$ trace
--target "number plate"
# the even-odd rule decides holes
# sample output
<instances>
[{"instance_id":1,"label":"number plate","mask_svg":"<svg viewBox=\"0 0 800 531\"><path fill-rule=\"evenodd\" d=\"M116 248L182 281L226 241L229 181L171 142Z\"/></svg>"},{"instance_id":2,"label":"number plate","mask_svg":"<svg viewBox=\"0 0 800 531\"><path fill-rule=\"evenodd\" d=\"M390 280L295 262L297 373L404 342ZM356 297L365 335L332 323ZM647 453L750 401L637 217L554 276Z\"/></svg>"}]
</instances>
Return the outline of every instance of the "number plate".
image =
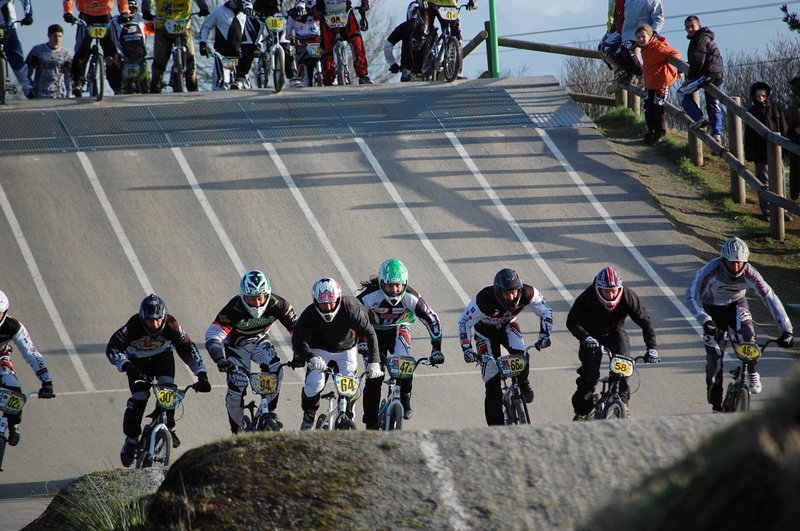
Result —
<instances>
[{"instance_id":1,"label":"number plate","mask_svg":"<svg viewBox=\"0 0 800 531\"><path fill-rule=\"evenodd\" d=\"M164 21L166 31L171 34L183 34L186 30L189 24L189 19L169 19Z\"/></svg>"},{"instance_id":2,"label":"number plate","mask_svg":"<svg viewBox=\"0 0 800 531\"><path fill-rule=\"evenodd\" d=\"M92 38L99 39L103 39L108 31L108 25L90 25L88 28L88 33Z\"/></svg>"},{"instance_id":3,"label":"number plate","mask_svg":"<svg viewBox=\"0 0 800 531\"><path fill-rule=\"evenodd\" d=\"M387 368L391 377L397 379L403 379L410 378L413 374L417 360L411 356L387 356Z\"/></svg>"},{"instance_id":4,"label":"number plate","mask_svg":"<svg viewBox=\"0 0 800 531\"><path fill-rule=\"evenodd\" d=\"M336 389L340 395L348 397L355 395L358 389L359 381L357 377L340 375L338 374L334 377Z\"/></svg>"},{"instance_id":5,"label":"number plate","mask_svg":"<svg viewBox=\"0 0 800 531\"><path fill-rule=\"evenodd\" d=\"M0 410L6 413L17 415L21 413L26 400L25 395L9 389L0 389Z\"/></svg>"},{"instance_id":6,"label":"number plate","mask_svg":"<svg viewBox=\"0 0 800 531\"><path fill-rule=\"evenodd\" d=\"M440 15L444 20L453 21L457 20L459 12L457 8L451 7L439 7L439 11Z\"/></svg>"},{"instance_id":7,"label":"number plate","mask_svg":"<svg viewBox=\"0 0 800 531\"><path fill-rule=\"evenodd\" d=\"M235 70L236 67L238 63L238 58L234 57L224 57L222 60L222 65L224 69L229 70Z\"/></svg>"},{"instance_id":8,"label":"number plate","mask_svg":"<svg viewBox=\"0 0 800 531\"><path fill-rule=\"evenodd\" d=\"M262 372L251 376L250 382L254 393L261 395L267 395L276 392L280 382L277 375L267 372Z\"/></svg>"},{"instance_id":9,"label":"number plate","mask_svg":"<svg viewBox=\"0 0 800 531\"><path fill-rule=\"evenodd\" d=\"M279 31L283 29L287 20L281 16L270 16L272 17L267 17L266 21L266 25L269 30L274 31Z\"/></svg>"},{"instance_id":10,"label":"number plate","mask_svg":"<svg viewBox=\"0 0 800 531\"><path fill-rule=\"evenodd\" d=\"M309 58L321 58L321 47L320 43L314 42L316 43L308 43L306 46L306 53Z\"/></svg>"},{"instance_id":11,"label":"number plate","mask_svg":"<svg viewBox=\"0 0 800 531\"><path fill-rule=\"evenodd\" d=\"M761 350L758 344L752 343L742 343L737 345L735 349L736 354L739 359L745 361L754 361L758 359L761 355Z\"/></svg>"},{"instance_id":12,"label":"number plate","mask_svg":"<svg viewBox=\"0 0 800 531\"><path fill-rule=\"evenodd\" d=\"M341 28L346 26L347 22L347 18L346 14L325 14L325 20L326 24L331 28Z\"/></svg>"},{"instance_id":13,"label":"number plate","mask_svg":"<svg viewBox=\"0 0 800 531\"><path fill-rule=\"evenodd\" d=\"M525 355L508 355L500 357L497 362L503 377L517 377L524 369L526 364Z\"/></svg>"},{"instance_id":14,"label":"number plate","mask_svg":"<svg viewBox=\"0 0 800 531\"><path fill-rule=\"evenodd\" d=\"M634 364L634 360L628 357L617 355L612 357L610 363L610 371L621 376L629 377L633 374Z\"/></svg>"},{"instance_id":15,"label":"number plate","mask_svg":"<svg viewBox=\"0 0 800 531\"><path fill-rule=\"evenodd\" d=\"M184 395L180 390L172 386L155 386L155 391L157 402L162 408L170 410L177 408L180 404Z\"/></svg>"}]
</instances>

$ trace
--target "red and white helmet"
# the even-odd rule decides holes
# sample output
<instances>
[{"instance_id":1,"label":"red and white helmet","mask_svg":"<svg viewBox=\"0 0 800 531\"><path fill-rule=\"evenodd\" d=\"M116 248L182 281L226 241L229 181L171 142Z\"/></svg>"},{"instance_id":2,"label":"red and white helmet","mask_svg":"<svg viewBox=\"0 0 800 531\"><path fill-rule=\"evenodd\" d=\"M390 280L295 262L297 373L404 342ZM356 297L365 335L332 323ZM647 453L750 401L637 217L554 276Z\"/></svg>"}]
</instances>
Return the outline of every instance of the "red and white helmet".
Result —
<instances>
[{"instance_id":1,"label":"red and white helmet","mask_svg":"<svg viewBox=\"0 0 800 531\"><path fill-rule=\"evenodd\" d=\"M598 272L595 278L595 292L598 299L603 306L610 311L615 309L623 295L623 282L621 277L617 271L611 266L606 266ZM605 290L620 288L611 299L607 298L608 294L603 293Z\"/></svg>"},{"instance_id":2,"label":"red and white helmet","mask_svg":"<svg viewBox=\"0 0 800 531\"><path fill-rule=\"evenodd\" d=\"M331 322L338 312L341 306L342 289L337 281L328 277L323 277L316 281L312 288L315 308L326 322ZM335 305L332 311L324 311L320 309L319 305L323 303L334 303Z\"/></svg>"}]
</instances>

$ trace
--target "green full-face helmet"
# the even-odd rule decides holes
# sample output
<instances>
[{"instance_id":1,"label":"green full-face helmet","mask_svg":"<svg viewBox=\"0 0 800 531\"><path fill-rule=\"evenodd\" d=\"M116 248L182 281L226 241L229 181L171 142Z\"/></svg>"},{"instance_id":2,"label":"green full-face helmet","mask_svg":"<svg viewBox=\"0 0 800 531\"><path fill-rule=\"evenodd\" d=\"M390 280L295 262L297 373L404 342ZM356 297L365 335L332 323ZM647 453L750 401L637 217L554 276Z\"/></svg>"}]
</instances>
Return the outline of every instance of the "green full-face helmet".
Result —
<instances>
[{"instance_id":1,"label":"green full-face helmet","mask_svg":"<svg viewBox=\"0 0 800 531\"><path fill-rule=\"evenodd\" d=\"M408 271L405 265L400 261L396 259L388 259L382 263L378 271L379 286L386 300L393 306L397 305L401 300L407 288L408 282ZM402 285L402 291L396 295L390 295L386 289L386 284L398 284Z\"/></svg>"}]
</instances>

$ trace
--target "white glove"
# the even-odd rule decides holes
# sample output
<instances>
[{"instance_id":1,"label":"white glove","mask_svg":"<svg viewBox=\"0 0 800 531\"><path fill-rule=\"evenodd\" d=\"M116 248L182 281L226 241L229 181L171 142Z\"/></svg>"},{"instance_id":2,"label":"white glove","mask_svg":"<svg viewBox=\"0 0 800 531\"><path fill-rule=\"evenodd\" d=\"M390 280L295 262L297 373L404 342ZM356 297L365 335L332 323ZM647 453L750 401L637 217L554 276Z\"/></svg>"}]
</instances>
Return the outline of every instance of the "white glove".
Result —
<instances>
[{"instance_id":1,"label":"white glove","mask_svg":"<svg viewBox=\"0 0 800 531\"><path fill-rule=\"evenodd\" d=\"M380 367L380 363L369 363L366 368L366 378L369 379L378 378L383 376L383 372Z\"/></svg>"},{"instance_id":2,"label":"white glove","mask_svg":"<svg viewBox=\"0 0 800 531\"><path fill-rule=\"evenodd\" d=\"M591 336L587 336L583 341L583 343L587 348L592 349L598 349L600 346L599 342L594 338Z\"/></svg>"},{"instance_id":3,"label":"white glove","mask_svg":"<svg viewBox=\"0 0 800 531\"><path fill-rule=\"evenodd\" d=\"M325 370L327 366L322 358L318 356L314 356L307 362L308 368L312 370L316 370L321 372Z\"/></svg>"}]
</instances>

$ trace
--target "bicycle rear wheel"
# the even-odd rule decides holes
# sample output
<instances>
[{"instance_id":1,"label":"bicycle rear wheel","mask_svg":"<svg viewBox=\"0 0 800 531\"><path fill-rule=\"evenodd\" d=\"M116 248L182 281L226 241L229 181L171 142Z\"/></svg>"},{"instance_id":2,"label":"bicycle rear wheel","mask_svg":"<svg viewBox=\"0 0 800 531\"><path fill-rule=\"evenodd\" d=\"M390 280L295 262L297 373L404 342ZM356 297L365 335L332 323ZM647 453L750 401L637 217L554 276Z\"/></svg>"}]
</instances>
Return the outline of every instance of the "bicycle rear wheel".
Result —
<instances>
[{"instance_id":1,"label":"bicycle rear wheel","mask_svg":"<svg viewBox=\"0 0 800 531\"><path fill-rule=\"evenodd\" d=\"M7 84L8 81L7 76L7 63L5 57L0 57L0 104L6 104Z\"/></svg>"},{"instance_id":2,"label":"bicycle rear wheel","mask_svg":"<svg viewBox=\"0 0 800 531\"><path fill-rule=\"evenodd\" d=\"M461 59L460 54L460 48L458 40L453 36L449 36L445 38L443 50L442 66L443 70L443 75L446 82L453 82L457 77L459 71Z\"/></svg>"},{"instance_id":3,"label":"bicycle rear wheel","mask_svg":"<svg viewBox=\"0 0 800 531\"><path fill-rule=\"evenodd\" d=\"M316 422L315 429L320 430L327 430L329 429L327 423L327 414L324 413L319 415Z\"/></svg>"},{"instance_id":4,"label":"bicycle rear wheel","mask_svg":"<svg viewBox=\"0 0 800 531\"><path fill-rule=\"evenodd\" d=\"M348 61L347 44L345 41L339 41L335 46L336 76L338 86L350 85L350 77Z\"/></svg>"},{"instance_id":5,"label":"bicycle rear wheel","mask_svg":"<svg viewBox=\"0 0 800 531\"><path fill-rule=\"evenodd\" d=\"M275 65L272 74L275 92L280 93L285 82L285 53L282 47L279 44L275 51L274 59Z\"/></svg>"},{"instance_id":6,"label":"bicycle rear wheel","mask_svg":"<svg viewBox=\"0 0 800 531\"><path fill-rule=\"evenodd\" d=\"M517 424L522 425L526 425L531 423L527 405L521 397L519 397L514 400L515 412L517 419Z\"/></svg>"},{"instance_id":7,"label":"bicycle rear wheel","mask_svg":"<svg viewBox=\"0 0 800 531\"><path fill-rule=\"evenodd\" d=\"M386 414L386 418L384 428L386 431L401 430L403 422L403 408L401 404L395 402L390 405Z\"/></svg>"},{"instance_id":8,"label":"bicycle rear wheel","mask_svg":"<svg viewBox=\"0 0 800 531\"><path fill-rule=\"evenodd\" d=\"M179 47L175 50L173 70L174 74L172 81L172 86L173 92L184 92L184 88L185 78L184 80L185 64L183 50Z\"/></svg>"},{"instance_id":9,"label":"bicycle rear wheel","mask_svg":"<svg viewBox=\"0 0 800 531\"><path fill-rule=\"evenodd\" d=\"M4 434L3 436L0 436L0 471L2 471L2 465L4 457L4 453L6 448L7 441Z\"/></svg>"}]
</instances>

